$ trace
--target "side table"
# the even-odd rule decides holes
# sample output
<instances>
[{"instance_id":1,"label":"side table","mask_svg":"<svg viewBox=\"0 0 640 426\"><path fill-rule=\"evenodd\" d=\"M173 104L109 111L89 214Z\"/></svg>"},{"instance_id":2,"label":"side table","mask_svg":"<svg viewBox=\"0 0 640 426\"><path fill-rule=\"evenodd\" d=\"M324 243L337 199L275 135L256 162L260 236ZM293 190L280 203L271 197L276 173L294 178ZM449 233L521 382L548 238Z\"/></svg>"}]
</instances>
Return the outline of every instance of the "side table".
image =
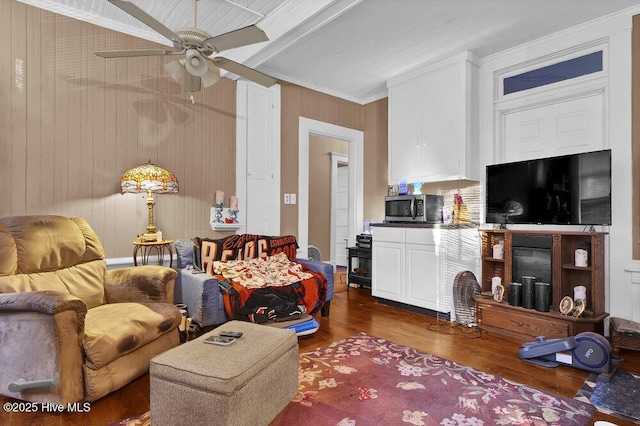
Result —
<instances>
[{"instance_id":1,"label":"side table","mask_svg":"<svg viewBox=\"0 0 640 426\"><path fill-rule=\"evenodd\" d=\"M170 262L169 267L172 267L174 253L172 244L175 241L171 240L164 240L160 241L147 242L139 241L133 241L134 246L133 253L134 266L138 266L137 257L139 250L141 255L141 265L147 265L149 260L149 256L155 254L157 257L158 265L162 266L164 261L165 254L169 254L169 258Z\"/></svg>"}]
</instances>

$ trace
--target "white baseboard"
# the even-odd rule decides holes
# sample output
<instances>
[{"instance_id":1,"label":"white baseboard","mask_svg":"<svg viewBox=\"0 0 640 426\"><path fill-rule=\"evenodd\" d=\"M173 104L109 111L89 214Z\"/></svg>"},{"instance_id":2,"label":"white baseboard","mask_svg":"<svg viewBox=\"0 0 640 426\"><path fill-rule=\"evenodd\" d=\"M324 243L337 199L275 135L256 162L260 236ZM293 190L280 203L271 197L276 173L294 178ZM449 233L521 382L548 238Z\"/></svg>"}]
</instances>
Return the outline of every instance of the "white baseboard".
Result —
<instances>
[{"instance_id":1,"label":"white baseboard","mask_svg":"<svg viewBox=\"0 0 640 426\"><path fill-rule=\"evenodd\" d=\"M109 258L105 259L107 269L111 269L127 267L134 266L133 258L131 257L125 257L123 258Z\"/></svg>"},{"instance_id":2,"label":"white baseboard","mask_svg":"<svg viewBox=\"0 0 640 426\"><path fill-rule=\"evenodd\" d=\"M112 269L128 267L133 267L134 265L133 257L124 257L122 258L109 258L105 259L107 269ZM163 264L169 267L170 263L170 257L168 254L163 257ZM150 256L150 264L157 264L155 256ZM176 262L175 255L173 260L175 265Z\"/></svg>"}]
</instances>

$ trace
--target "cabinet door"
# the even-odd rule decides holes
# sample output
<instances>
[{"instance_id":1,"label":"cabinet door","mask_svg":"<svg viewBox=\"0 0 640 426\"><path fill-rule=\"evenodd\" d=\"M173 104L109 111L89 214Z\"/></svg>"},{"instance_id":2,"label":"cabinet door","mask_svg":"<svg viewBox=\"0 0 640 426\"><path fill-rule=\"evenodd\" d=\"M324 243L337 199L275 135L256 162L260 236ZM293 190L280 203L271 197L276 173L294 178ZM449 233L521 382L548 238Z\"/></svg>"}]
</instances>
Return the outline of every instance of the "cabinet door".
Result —
<instances>
[{"instance_id":1,"label":"cabinet door","mask_svg":"<svg viewBox=\"0 0 640 426\"><path fill-rule=\"evenodd\" d=\"M438 260L434 245L418 244L406 244L406 287L407 291L406 298L406 303L416 306L438 311L446 310L441 306L439 298L438 278L439 274L438 267Z\"/></svg>"},{"instance_id":2,"label":"cabinet door","mask_svg":"<svg viewBox=\"0 0 640 426\"><path fill-rule=\"evenodd\" d=\"M464 154L463 148L465 128L464 124L465 117L462 103L465 96L460 64L454 63L435 69L427 74L423 83L425 87L422 108L421 173L427 181L450 179L461 174L461 159Z\"/></svg>"},{"instance_id":3,"label":"cabinet door","mask_svg":"<svg viewBox=\"0 0 640 426\"><path fill-rule=\"evenodd\" d=\"M408 182L412 182L416 178L420 176L421 170L421 111L422 97L419 93L422 89L420 79L412 79L393 86L389 88L389 113L388 176L389 184L398 184L401 178L406 178Z\"/></svg>"},{"instance_id":4,"label":"cabinet door","mask_svg":"<svg viewBox=\"0 0 640 426\"><path fill-rule=\"evenodd\" d=\"M377 242L374 240L372 252L372 294L373 296L404 303L405 243Z\"/></svg>"}]
</instances>

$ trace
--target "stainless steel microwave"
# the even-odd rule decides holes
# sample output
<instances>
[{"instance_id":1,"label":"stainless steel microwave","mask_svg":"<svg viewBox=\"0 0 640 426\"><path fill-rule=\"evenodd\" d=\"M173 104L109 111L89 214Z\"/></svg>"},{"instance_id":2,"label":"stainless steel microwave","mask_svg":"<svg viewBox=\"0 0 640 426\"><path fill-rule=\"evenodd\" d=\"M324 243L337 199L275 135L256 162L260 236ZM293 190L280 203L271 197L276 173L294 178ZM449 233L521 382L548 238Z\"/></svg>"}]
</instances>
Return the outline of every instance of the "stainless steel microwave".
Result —
<instances>
[{"instance_id":1,"label":"stainless steel microwave","mask_svg":"<svg viewBox=\"0 0 640 426\"><path fill-rule=\"evenodd\" d=\"M388 222L401 222L442 223L443 196L438 195L422 194L419 195L415 194L413 195L407 195L389 196L385 197L385 220Z\"/></svg>"}]
</instances>

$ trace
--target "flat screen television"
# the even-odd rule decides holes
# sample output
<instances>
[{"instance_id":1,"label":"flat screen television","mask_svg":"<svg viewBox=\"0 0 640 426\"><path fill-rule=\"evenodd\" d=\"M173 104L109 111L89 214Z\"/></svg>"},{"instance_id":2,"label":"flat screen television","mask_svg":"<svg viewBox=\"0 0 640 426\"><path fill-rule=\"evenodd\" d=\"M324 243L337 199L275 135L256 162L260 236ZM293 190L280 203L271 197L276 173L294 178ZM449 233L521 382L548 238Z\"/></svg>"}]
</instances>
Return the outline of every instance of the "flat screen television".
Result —
<instances>
[{"instance_id":1,"label":"flat screen television","mask_svg":"<svg viewBox=\"0 0 640 426\"><path fill-rule=\"evenodd\" d=\"M591 152L491 165L486 166L486 197L485 210L487 223L512 224L558 224L581 225L611 225L611 149Z\"/></svg>"}]
</instances>

